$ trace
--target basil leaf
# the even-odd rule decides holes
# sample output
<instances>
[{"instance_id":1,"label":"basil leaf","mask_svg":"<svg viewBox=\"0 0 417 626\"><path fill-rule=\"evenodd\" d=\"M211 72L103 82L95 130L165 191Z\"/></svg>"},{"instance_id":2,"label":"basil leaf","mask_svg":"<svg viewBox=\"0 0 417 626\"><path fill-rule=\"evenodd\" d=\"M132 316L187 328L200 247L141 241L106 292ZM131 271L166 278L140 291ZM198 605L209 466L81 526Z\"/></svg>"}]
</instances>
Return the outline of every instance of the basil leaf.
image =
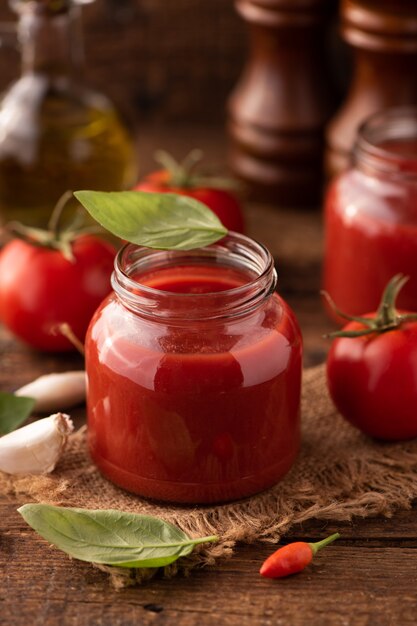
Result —
<instances>
[{"instance_id":1,"label":"basil leaf","mask_svg":"<svg viewBox=\"0 0 417 626\"><path fill-rule=\"evenodd\" d=\"M155 517L122 512L115 510L93 510L59 507L41 504L26 504L17 510L27 523L46 540L76 559L96 563L136 568L152 568L165 566L191 553L195 545L206 542L217 541L216 536L193 539L189 538L185 533L173 525Z\"/></svg>"},{"instance_id":2,"label":"basil leaf","mask_svg":"<svg viewBox=\"0 0 417 626\"><path fill-rule=\"evenodd\" d=\"M15 396L14 394L4 392L0 392L0 436L10 433L20 426L27 418L31 413L35 404L35 400L32 398Z\"/></svg>"},{"instance_id":3,"label":"basil leaf","mask_svg":"<svg viewBox=\"0 0 417 626\"><path fill-rule=\"evenodd\" d=\"M113 234L127 241L150 248L176 250L190 250L211 244L225 236L227 231L215 214L204 204L192 198L175 194L139 192L135 191L118 192L78 191L73 194L96 221Z\"/></svg>"}]
</instances>

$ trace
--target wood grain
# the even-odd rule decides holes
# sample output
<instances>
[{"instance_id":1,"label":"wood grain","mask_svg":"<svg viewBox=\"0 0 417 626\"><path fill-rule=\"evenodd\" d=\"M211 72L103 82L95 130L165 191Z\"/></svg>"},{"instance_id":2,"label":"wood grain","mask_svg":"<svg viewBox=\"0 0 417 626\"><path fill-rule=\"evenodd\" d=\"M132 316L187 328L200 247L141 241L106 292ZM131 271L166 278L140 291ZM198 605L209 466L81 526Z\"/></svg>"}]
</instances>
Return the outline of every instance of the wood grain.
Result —
<instances>
[{"instance_id":1,"label":"wood grain","mask_svg":"<svg viewBox=\"0 0 417 626\"><path fill-rule=\"evenodd\" d=\"M116 591L110 587L107 575L88 564L70 560L66 555L51 547L30 529L16 511L21 502L2 496L0 500L0 626L217 626L411 626L416 624L417 598L415 583L417 576L417 510L397 512L391 519L358 519L350 523L311 521L293 529L287 540L316 540L336 531L341 532L341 539L321 553L310 567L299 575L280 581L263 580L258 574L259 566L276 546L261 544L239 546L234 557L211 569L196 571L189 578L180 577L169 580L157 578L142 587ZM304 336L306 365L323 361L329 344L320 337L330 326L323 313L319 296L322 232L320 212L273 211L266 206L247 206L249 232L269 246L275 257L280 278L280 288L297 313ZM51 371L82 367L81 357L41 355L17 343L4 329L0 329L0 389L13 389L40 374ZM177 128L173 130L159 129L154 135L144 133L144 170L151 168L150 154L162 136L170 147L183 151L191 138L204 147L212 158L223 160L224 141L220 133ZM78 411L77 423L83 418Z\"/></svg>"},{"instance_id":2,"label":"wood grain","mask_svg":"<svg viewBox=\"0 0 417 626\"><path fill-rule=\"evenodd\" d=\"M362 522L351 525L329 525L311 532L314 539L337 529L342 532L342 539L322 553L309 568L299 575L280 581L263 580L258 573L259 566L272 550L266 545L242 546L233 558L212 569L196 572L191 577L168 580L155 579L143 587L118 591L109 589L106 575L87 564L73 561L38 538L27 528L11 503L1 503L0 570L3 578L0 592L1 624L31 624L37 626L65 624L77 626L97 625L126 626L132 624L177 624L192 626L274 624L299 626L309 624L327 626L344 625L385 626L414 624L417 599L412 581L416 579L417 568L414 512L400 514L396 526L373 520L368 522L366 536L355 538ZM295 533L294 537L310 538L304 527L302 534Z\"/></svg>"}]
</instances>

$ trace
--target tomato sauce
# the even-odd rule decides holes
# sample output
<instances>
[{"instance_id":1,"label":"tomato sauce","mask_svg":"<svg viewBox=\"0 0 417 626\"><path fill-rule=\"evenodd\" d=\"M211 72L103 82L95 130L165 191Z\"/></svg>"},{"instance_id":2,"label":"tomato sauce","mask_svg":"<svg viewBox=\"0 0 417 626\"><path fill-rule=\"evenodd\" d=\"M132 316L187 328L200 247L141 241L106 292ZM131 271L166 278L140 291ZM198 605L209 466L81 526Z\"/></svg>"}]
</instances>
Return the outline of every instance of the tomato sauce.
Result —
<instances>
[{"instance_id":1,"label":"tomato sauce","mask_svg":"<svg viewBox=\"0 0 417 626\"><path fill-rule=\"evenodd\" d=\"M162 294L165 309L178 311L185 295L198 298L199 313L186 320L141 315L127 310L116 295L110 296L94 316L87 339L88 415L89 442L92 458L105 476L128 490L153 499L191 503L219 502L244 497L262 490L278 481L291 468L299 447L299 415L301 360L301 340L297 324L290 309L275 292L259 305L241 315L206 316L205 312L219 312L219 298L248 283L248 274L226 267L199 264L195 266L169 267L133 276L138 282L138 293L144 286ZM184 303L184 317L191 312Z\"/></svg>"},{"instance_id":2,"label":"tomato sauce","mask_svg":"<svg viewBox=\"0 0 417 626\"><path fill-rule=\"evenodd\" d=\"M360 143L355 156L355 165L341 175L331 184L327 193L325 208L326 238L324 275L324 287L342 311L355 315L374 311L378 306L384 287L395 274L402 273L411 277L398 298L398 307L417 312L417 137L384 138L383 126L379 138L375 138L373 143L365 146ZM384 127L390 131L392 119Z\"/></svg>"}]
</instances>

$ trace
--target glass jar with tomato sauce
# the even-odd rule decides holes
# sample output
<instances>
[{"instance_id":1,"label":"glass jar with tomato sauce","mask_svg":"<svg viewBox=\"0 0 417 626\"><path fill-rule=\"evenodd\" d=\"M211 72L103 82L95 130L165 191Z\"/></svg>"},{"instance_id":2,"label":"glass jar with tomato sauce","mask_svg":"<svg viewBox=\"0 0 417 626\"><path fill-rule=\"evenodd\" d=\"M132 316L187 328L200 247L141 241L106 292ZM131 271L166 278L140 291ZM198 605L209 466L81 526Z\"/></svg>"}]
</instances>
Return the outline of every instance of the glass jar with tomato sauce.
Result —
<instances>
[{"instance_id":1,"label":"glass jar with tomato sauce","mask_svg":"<svg viewBox=\"0 0 417 626\"><path fill-rule=\"evenodd\" d=\"M417 108L393 108L373 116L360 128L353 154L352 166L333 181L328 189L325 206L326 243L325 249L324 287L340 309L349 314L362 314L376 310L385 286L395 274L402 273L411 277L399 296L397 305L401 308L417 312Z\"/></svg>"},{"instance_id":2,"label":"glass jar with tomato sauce","mask_svg":"<svg viewBox=\"0 0 417 626\"><path fill-rule=\"evenodd\" d=\"M300 434L299 418L302 345L300 332L292 310L275 291L276 275L270 253L259 244L242 235L231 234L209 247L186 252L152 250L129 244L118 253L112 280L114 291L102 304L91 322L86 341L86 365L88 380L88 437L92 458L103 474L113 482L130 491L153 499L185 503L221 502L249 496L274 484L290 469L298 453Z\"/></svg>"}]
</instances>

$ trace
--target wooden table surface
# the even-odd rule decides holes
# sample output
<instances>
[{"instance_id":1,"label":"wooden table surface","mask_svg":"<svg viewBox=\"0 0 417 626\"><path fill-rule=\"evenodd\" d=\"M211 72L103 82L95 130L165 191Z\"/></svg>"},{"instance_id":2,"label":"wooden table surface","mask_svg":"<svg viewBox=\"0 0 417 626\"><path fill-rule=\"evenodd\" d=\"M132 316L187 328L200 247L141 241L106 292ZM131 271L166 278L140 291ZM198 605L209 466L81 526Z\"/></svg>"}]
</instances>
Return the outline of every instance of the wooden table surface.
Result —
<instances>
[{"instance_id":1,"label":"wooden table surface","mask_svg":"<svg viewBox=\"0 0 417 626\"><path fill-rule=\"evenodd\" d=\"M293 529L285 539L317 540L336 531L341 532L341 539L321 553L310 567L302 573L284 580L274 581L261 578L257 572L261 563L271 551L271 546L260 544L238 547L234 556L211 568L193 572L189 578L179 577L169 580L157 578L143 586L116 591L110 585L106 574L85 563L70 560L66 555L49 546L27 527L16 510L19 503L13 498L0 495L0 626L131 626L135 625L230 626L404 626L417 624L417 518L415 510L399 512L390 519L377 518L341 523L311 521ZM281 292L295 310L304 334L306 366L323 362L328 345L321 335L331 328L323 314L319 295L322 240L320 212L284 211L251 205L247 209L249 233L268 245L276 258ZM0 390L11 390L43 373L83 366L80 357L57 357L35 353L14 340L4 329L0 328ZM203 145L211 156L221 156L221 145L209 131L200 131L198 143L195 139L195 132L188 129L181 133L165 133L163 146L174 149L184 146ZM143 151L147 154L158 145L159 135L156 131L143 137ZM145 159L145 165L149 170L149 159Z\"/></svg>"}]
</instances>

